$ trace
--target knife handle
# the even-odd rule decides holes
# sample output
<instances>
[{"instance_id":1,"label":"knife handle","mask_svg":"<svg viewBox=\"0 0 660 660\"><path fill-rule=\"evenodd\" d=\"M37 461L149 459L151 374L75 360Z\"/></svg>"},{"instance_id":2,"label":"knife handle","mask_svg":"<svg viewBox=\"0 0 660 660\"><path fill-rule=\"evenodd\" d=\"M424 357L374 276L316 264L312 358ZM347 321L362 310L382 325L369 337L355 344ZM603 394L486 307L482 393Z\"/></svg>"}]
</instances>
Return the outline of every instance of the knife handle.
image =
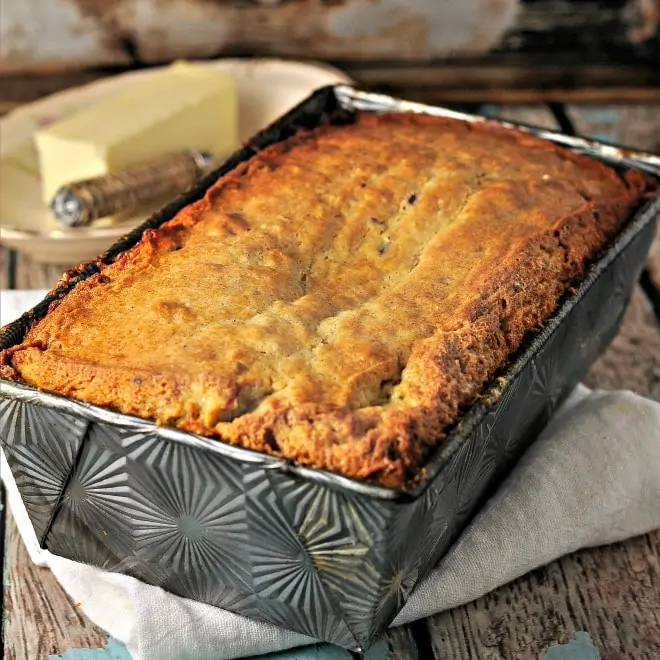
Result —
<instances>
[{"instance_id":1,"label":"knife handle","mask_svg":"<svg viewBox=\"0 0 660 660\"><path fill-rule=\"evenodd\" d=\"M121 171L86 180L71 183L60 188L51 201L50 207L56 220L69 227L77 227L86 226L97 219L116 214L162 198L169 194L173 197L185 191L197 181L206 167L211 163L211 157L208 153L189 150L171 153L148 162L136 165Z\"/></svg>"}]
</instances>

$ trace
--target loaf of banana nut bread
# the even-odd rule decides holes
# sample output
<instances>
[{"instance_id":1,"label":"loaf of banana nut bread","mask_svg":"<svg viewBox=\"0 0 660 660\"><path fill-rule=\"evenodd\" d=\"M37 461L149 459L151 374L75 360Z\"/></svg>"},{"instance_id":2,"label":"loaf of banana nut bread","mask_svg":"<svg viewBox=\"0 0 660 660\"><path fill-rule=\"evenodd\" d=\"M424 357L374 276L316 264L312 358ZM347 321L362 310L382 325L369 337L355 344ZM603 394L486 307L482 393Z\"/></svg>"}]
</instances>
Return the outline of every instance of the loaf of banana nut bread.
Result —
<instances>
[{"instance_id":1,"label":"loaf of banana nut bread","mask_svg":"<svg viewBox=\"0 0 660 660\"><path fill-rule=\"evenodd\" d=\"M527 334L539 328L601 249L617 234L654 185L638 173L625 174L524 133L486 122L475 124L423 115L357 115L354 123L306 131L265 150L217 181L201 200L185 208L158 229L145 231L140 242L53 304L45 318L32 326L23 343L2 353L1 375L30 385L311 466L397 488L414 477L466 407L475 401L519 347Z\"/></svg>"}]
</instances>

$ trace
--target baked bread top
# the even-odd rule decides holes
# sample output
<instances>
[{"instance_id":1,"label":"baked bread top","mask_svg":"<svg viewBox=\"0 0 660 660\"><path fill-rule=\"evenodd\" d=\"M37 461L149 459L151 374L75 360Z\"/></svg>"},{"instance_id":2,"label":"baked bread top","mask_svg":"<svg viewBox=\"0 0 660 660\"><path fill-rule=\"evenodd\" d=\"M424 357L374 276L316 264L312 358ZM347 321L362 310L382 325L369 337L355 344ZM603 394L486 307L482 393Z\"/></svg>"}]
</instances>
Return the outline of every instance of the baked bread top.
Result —
<instances>
[{"instance_id":1,"label":"baked bread top","mask_svg":"<svg viewBox=\"0 0 660 660\"><path fill-rule=\"evenodd\" d=\"M138 244L64 296L28 333L22 345L3 352L1 374L47 390L349 476L400 488L419 471L430 451L515 352L526 334L540 326L600 249L619 231L652 184L635 172L622 176L609 167L513 129L426 116L358 114L354 123L307 131L265 150L216 182L202 200L185 208L157 230L147 230Z\"/></svg>"}]
</instances>

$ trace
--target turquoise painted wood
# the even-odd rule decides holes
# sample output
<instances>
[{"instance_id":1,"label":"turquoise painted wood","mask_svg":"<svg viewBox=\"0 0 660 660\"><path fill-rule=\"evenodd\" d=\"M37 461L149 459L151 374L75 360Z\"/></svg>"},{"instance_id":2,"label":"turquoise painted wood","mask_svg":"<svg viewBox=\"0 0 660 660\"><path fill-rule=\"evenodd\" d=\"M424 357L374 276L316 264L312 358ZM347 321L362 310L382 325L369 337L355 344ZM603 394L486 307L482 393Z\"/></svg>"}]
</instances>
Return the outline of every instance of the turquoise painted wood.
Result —
<instances>
[{"instance_id":1,"label":"turquoise painted wood","mask_svg":"<svg viewBox=\"0 0 660 660\"><path fill-rule=\"evenodd\" d=\"M249 660L351 660L350 654L340 648L324 644L308 646L260 656L254 656Z\"/></svg>"},{"instance_id":2,"label":"turquoise painted wood","mask_svg":"<svg viewBox=\"0 0 660 660\"><path fill-rule=\"evenodd\" d=\"M543 660L600 660L600 655L591 638L587 632L579 631L574 634L573 639L566 644L559 644L549 647L543 656Z\"/></svg>"},{"instance_id":3,"label":"turquoise painted wood","mask_svg":"<svg viewBox=\"0 0 660 660\"><path fill-rule=\"evenodd\" d=\"M256 657L247 660L352 660L353 656L341 648L325 644L319 644ZM84 649L70 650L62 654L48 656L48 660L132 660L131 656L125 646L116 640L109 638L106 646L102 649ZM386 642L378 642L364 655L364 660L388 660L388 647Z\"/></svg>"},{"instance_id":4,"label":"turquoise painted wood","mask_svg":"<svg viewBox=\"0 0 660 660\"><path fill-rule=\"evenodd\" d=\"M109 638L106 645L103 649L86 649L70 650L62 654L48 656L48 660L132 660L131 656L124 645L116 640Z\"/></svg>"}]
</instances>

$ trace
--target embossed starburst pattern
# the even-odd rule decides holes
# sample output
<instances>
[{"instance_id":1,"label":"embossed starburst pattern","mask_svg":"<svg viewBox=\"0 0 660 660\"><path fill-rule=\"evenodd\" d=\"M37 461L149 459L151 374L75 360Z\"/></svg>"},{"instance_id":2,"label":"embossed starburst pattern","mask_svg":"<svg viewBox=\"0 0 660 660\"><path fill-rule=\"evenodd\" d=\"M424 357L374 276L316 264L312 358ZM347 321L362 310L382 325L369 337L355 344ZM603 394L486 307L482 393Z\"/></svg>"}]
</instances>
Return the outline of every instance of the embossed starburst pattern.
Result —
<instances>
[{"instance_id":1,"label":"embossed starburst pattern","mask_svg":"<svg viewBox=\"0 0 660 660\"><path fill-rule=\"evenodd\" d=\"M10 399L0 399L0 437L6 458L38 538L42 542L45 536L62 492L88 427L87 420L54 411L43 407Z\"/></svg>"},{"instance_id":2,"label":"embossed starburst pattern","mask_svg":"<svg viewBox=\"0 0 660 660\"><path fill-rule=\"evenodd\" d=\"M221 584L240 584L243 591L247 590L249 575L246 558L248 553L245 499L242 489L240 465L229 462L214 456L205 456L193 448L174 443L164 443L157 437L145 437L131 440L128 447L127 477L132 496L129 512L134 532L135 553L143 559L168 563L176 573L211 575Z\"/></svg>"},{"instance_id":3,"label":"embossed starburst pattern","mask_svg":"<svg viewBox=\"0 0 660 660\"><path fill-rule=\"evenodd\" d=\"M298 610L300 631L314 636L321 628L325 633L355 639L353 631L355 624L351 603L355 598L355 589L345 589L348 582L364 594L376 577L364 559L374 538L378 536L378 529L369 525L370 519L364 520L359 509L344 495L312 483L294 480L267 470L253 472L246 480L253 588L259 598L255 604L270 621L281 624L282 602L297 602L305 605ZM344 617L336 617L337 610L344 611ZM364 613L357 620L364 620Z\"/></svg>"}]
</instances>

